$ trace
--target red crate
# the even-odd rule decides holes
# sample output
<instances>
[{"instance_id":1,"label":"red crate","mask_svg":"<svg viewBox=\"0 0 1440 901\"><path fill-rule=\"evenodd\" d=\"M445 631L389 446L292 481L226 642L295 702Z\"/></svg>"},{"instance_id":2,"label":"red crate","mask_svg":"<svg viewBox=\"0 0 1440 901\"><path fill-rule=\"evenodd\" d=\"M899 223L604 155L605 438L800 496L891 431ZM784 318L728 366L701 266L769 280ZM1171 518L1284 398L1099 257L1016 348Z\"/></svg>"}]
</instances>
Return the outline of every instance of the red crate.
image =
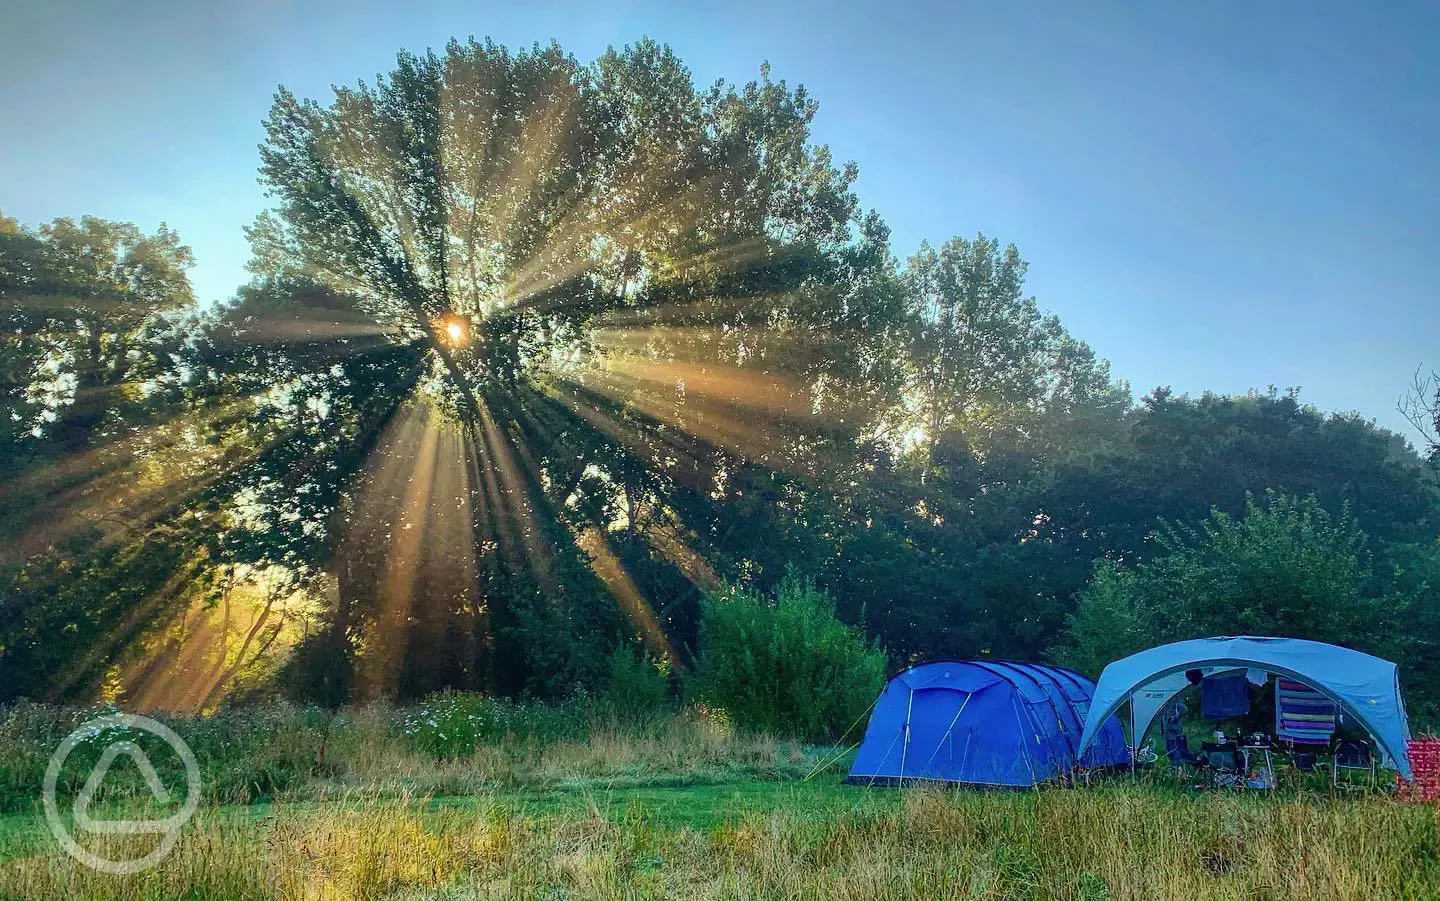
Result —
<instances>
[{"instance_id":1,"label":"red crate","mask_svg":"<svg viewBox=\"0 0 1440 901\"><path fill-rule=\"evenodd\" d=\"M1397 775L1397 795L1403 799L1424 802L1440 802L1440 739L1429 738L1412 740L1408 744L1408 754L1414 779L1408 783Z\"/></svg>"}]
</instances>

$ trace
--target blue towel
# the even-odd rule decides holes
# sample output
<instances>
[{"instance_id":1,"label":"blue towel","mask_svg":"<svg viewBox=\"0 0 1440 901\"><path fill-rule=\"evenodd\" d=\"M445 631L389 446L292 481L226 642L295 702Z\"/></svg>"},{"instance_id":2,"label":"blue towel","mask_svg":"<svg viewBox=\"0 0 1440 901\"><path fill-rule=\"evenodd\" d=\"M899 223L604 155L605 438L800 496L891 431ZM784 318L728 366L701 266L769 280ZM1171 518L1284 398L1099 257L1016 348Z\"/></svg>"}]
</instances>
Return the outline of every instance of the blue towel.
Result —
<instances>
[{"instance_id":1,"label":"blue towel","mask_svg":"<svg viewBox=\"0 0 1440 901\"><path fill-rule=\"evenodd\" d=\"M1242 674L1205 678L1201 684L1201 711L1204 718L1212 720L1221 720L1246 715L1249 711L1248 681Z\"/></svg>"}]
</instances>

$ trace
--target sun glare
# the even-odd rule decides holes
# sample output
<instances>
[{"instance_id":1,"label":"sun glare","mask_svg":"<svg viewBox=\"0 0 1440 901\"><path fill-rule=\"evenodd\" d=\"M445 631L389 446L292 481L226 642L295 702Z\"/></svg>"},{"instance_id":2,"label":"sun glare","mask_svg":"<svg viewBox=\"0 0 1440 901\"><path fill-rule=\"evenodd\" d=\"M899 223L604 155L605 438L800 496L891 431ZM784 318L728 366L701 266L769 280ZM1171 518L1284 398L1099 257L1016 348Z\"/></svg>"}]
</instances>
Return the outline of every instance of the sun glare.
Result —
<instances>
[{"instance_id":1,"label":"sun glare","mask_svg":"<svg viewBox=\"0 0 1440 901\"><path fill-rule=\"evenodd\" d=\"M466 321L458 316L452 315L444 318L437 325L442 338L452 347L462 347L468 342L468 329Z\"/></svg>"}]
</instances>

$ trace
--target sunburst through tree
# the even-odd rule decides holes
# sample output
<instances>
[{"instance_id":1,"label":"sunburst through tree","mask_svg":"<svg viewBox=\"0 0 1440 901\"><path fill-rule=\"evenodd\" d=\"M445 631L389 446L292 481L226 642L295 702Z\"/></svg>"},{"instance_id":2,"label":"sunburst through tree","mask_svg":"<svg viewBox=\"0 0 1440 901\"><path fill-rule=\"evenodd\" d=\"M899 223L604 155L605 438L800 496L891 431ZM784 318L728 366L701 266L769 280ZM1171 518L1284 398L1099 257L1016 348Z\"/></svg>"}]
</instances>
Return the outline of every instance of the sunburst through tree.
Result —
<instances>
[{"instance_id":1,"label":"sunburst through tree","mask_svg":"<svg viewBox=\"0 0 1440 901\"><path fill-rule=\"evenodd\" d=\"M857 216L852 167L838 168L808 137L816 107L804 91L770 80L700 90L669 50L647 41L583 65L554 46L518 52L472 41L424 55L401 54L395 70L372 83L337 89L327 105L279 92L268 121L262 173L278 205L250 229L258 272L296 272L356 297L379 325L417 342L434 363L416 398L442 418L381 443L366 471L375 479L345 527L378 555L365 628L343 618L366 665L414 690L457 682L455 672L435 672L437 643L451 642L461 656L440 655L470 683L519 690L586 676L581 643L602 649L629 632L682 665L694 640L674 606L659 606L626 567L638 555L696 585L711 579L703 547L718 537L693 502L742 492L758 470L784 474L784 481L817 478L875 425L869 395L893 383L881 320L893 322L898 299L874 273L888 262L883 227ZM435 546L425 531L443 506L463 510L471 529L469 546L456 535ZM409 607L419 582L453 582L426 597L451 597L450 606L417 616ZM594 607L595 588L566 569L568 561L586 562L620 617ZM435 429L455 431L454 443L436 444Z\"/></svg>"}]
</instances>

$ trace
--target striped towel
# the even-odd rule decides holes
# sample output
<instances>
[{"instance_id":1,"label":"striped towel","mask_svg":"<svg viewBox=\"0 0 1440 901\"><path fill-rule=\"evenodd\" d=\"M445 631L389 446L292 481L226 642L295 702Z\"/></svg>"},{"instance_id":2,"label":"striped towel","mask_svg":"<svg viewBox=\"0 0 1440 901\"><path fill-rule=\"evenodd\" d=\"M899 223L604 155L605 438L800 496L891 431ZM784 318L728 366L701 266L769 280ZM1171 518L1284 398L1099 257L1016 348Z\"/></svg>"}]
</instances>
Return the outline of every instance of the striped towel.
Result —
<instances>
[{"instance_id":1,"label":"striped towel","mask_svg":"<svg viewBox=\"0 0 1440 901\"><path fill-rule=\"evenodd\" d=\"M1335 704L1322 694L1304 684L1284 679L1276 679L1276 738L1296 743L1317 744L1329 744L1335 730L1337 710Z\"/></svg>"}]
</instances>

